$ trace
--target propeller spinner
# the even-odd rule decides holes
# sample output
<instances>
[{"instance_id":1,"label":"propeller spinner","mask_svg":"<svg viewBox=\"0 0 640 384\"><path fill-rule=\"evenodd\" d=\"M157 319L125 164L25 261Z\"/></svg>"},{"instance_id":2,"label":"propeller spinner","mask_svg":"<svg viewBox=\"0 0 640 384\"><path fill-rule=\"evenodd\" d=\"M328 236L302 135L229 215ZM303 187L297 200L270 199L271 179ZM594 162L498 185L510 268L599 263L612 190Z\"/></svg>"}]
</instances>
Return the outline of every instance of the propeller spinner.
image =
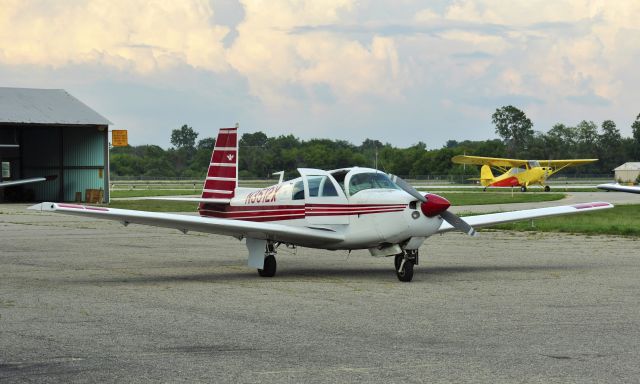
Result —
<instances>
[{"instance_id":1,"label":"propeller spinner","mask_svg":"<svg viewBox=\"0 0 640 384\"><path fill-rule=\"evenodd\" d=\"M402 189L420 201L421 201L421 211L428 217L433 217L439 215L452 226L458 230L471 236L477 236L477 231L472 227L461 218L448 210L450 206L450 202L444 198L435 194L431 194L423 195L412 186L401 178L395 175L390 175L392 181Z\"/></svg>"}]
</instances>

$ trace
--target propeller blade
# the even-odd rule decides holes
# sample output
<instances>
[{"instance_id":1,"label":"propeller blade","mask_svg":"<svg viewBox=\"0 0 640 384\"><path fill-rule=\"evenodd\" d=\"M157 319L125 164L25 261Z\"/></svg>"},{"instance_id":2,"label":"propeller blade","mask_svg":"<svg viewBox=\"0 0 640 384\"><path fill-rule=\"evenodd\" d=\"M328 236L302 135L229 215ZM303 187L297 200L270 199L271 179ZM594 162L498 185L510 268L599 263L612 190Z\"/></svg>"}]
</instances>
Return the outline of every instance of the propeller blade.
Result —
<instances>
[{"instance_id":1,"label":"propeller blade","mask_svg":"<svg viewBox=\"0 0 640 384\"><path fill-rule=\"evenodd\" d=\"M448 202L444 200L447 204L440 209L445 209L442 213L438 211L441 217L455 228L458 230L471 236L477 236L477 231L461 218L446 209L448 207ZM427 197L422 194L412 186L401 178L395 175L390 175L392 181L402 189L423 203L427 203ZM428 214L423 211L423 213Z\"/></svg>"},{"instance_id":2,"label":"propeller blade","mask_svg":"<svg viewBox=\"0 0 640 384\"><path fill-rule=\"evenodd\" d=\"M401 178L395 175L390 175L393 182L406 192L408 193L417 199L422 202L426 202L427 198L408 183Z\"/></svg>"},{"instance_id":3,"label":"propeller blade","mask_svg":"<svg viewBox=\"0 0 640 384\"><path fill-rule=\"evenodd\" d=\"M441 217L455 228L462 232L467 234L473 237L477 236L477 231L461 218L453 213L447 210L440 214Z\"/></svg>"}]
</instances>

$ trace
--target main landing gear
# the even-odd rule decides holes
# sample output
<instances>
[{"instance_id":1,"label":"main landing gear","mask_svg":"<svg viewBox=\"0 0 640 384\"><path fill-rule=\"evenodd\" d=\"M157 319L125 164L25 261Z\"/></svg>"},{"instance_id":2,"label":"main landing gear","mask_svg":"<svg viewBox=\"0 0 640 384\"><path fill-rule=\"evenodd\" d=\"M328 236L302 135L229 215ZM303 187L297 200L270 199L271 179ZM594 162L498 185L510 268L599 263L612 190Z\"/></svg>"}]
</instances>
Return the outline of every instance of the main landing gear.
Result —
<instances>
[{"instance_id":1,"label":"main landing gear","mask_svg":"<svg viewBox=\"0 0 640 384\"><path fill-rule=\"evenodd\" d=\"M527 191L527 187L523 185L524 186L521 186L520 190L522 191L520 192L525 192Z\"/></svg>"},{"instance_id":2,"label":"main landing gear","mask_svg":"<svg viewBox=\"0 0 640 384\"><path fill-rule=\"evenodd\" d=\"M551 188L550 190L550 186L546 185L544 187L544 191L546 192L550 192Z\"/></svg>"},{"instance_id":3,"label":"main landing gear","mask_svg":"<svg viewBox=\"0 0 640 384\"><path fill-rule=\"evenodd\" d=\"M261 277L272 277L276 274L277 264L275 256L277 254L276 249L276 245L272 242L267 242L265 252L264 264L263 269L257 269L258 273Z\"/></svg>"},{"instance_id":4,"label":"main landing gear","mask_svg":"<svg viewBox=\"0 0 640 384\"><path fill-rule=\"evenodd\" d=\"M410 282L413 277L413 273L414 265L418 265L418 250L404 250L402 253L395 255L394 263L397 276L400 281L405 282Z\"/></svg>"}]
</instances>

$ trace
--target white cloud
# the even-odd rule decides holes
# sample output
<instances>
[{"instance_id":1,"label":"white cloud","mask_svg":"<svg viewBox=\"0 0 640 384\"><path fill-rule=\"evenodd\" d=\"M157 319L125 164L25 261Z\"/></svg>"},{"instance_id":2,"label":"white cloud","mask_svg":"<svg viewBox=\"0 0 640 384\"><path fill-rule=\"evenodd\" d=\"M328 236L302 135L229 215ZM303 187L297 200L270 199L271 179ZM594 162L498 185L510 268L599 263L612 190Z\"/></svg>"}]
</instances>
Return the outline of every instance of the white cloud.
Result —
<instances>
[{"instance_id":1,"label":"white cloud","mask_svg":"<svg viewBox=\"0 0 640 384\"><path fill-rule=\"evenodd\" d=\"M448 123L477 138L485 138L479 131L491 133L490 114L503 103L515 103L531 115L540 130L554 122L588 119L597 120L638 115L634 101L640 97L640 76L636 74L636 59L640 54L640 33L635 18L640 12L640 3L629 1L607 2L603 0L538 1L462 0L419 10L421 2L401 1L389 5L389 13L375 0L240 0L243 12L229 26L216 25L213 20L224 20L214 0L126 0L46 1L0 0L0 73L28 72L32 69L68 78L51 80L56 86L114 80L124 83L187 92L195 98L206 98L220 110L245 111L250 118L272 128L288 119L317 130L330 124L336 135L345 134L344 124L363 136L376 134L371 127L393 124L401 120L441 126ZM428 142L465 137L443 129L429 133ZM72 77L75 68L90 69L88 78ZM379 129L380 135L388 135L388 129ZM382 140L399 140L400 134Z\"/></svg>"},{"instance_id":2,"label":"white cloud","mask_svg":"<svg viewBox=\"0 0 640 384\"><path fill-rule=\"evenodd\" d=\"M91 63L111 66L126 71L131 70L141 73L147 73L172 67L179 63L185 63L194 67L218 71L226 68L222 40L229 29L225 27L211 25L213 11L206 1L182 1L162 0L132 1L92 0L84 2L28 2L17 0L4 0L0 10L0 59L4 64L15 65L31 64L58 67L75 64Z\"/></svg>"}]
</instances>

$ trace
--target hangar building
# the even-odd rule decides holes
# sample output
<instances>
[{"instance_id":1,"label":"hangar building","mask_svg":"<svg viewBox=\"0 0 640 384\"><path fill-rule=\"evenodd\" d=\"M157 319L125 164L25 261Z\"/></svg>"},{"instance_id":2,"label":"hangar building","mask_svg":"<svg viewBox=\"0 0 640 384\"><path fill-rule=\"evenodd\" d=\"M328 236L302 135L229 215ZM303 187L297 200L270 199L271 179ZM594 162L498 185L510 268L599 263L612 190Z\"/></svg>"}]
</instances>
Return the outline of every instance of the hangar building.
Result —
<instances>
[{"instance_id":1,"label":"hangar building","mask_svg":"<svg viewBox=\"0 0 640 384\"><path fill-rule=\"evenodd\" d=\"M620 182L625 183L633 183L637 180L640 175L640 162L628 162L621 165L614 169L615 173L615 179Z\"/></svg>"},{"instance_id":2,"label":"hangar building","mask_svg":"<svg viewBox=\"0 0 640 384\"><path fill-rule=\"evenodd\" d=\"M49 176L52 180L13 187L2 188L0 192L0 201L20 200L25 201L86 201L89 193L94 197L98 190L103 202L109 202L109 157L108 126L112 123L92 109L62 89L42 89L8 88L0 87L0 161L2 165L2 182L37 177Z\"/></svg>"}]
</instances>

